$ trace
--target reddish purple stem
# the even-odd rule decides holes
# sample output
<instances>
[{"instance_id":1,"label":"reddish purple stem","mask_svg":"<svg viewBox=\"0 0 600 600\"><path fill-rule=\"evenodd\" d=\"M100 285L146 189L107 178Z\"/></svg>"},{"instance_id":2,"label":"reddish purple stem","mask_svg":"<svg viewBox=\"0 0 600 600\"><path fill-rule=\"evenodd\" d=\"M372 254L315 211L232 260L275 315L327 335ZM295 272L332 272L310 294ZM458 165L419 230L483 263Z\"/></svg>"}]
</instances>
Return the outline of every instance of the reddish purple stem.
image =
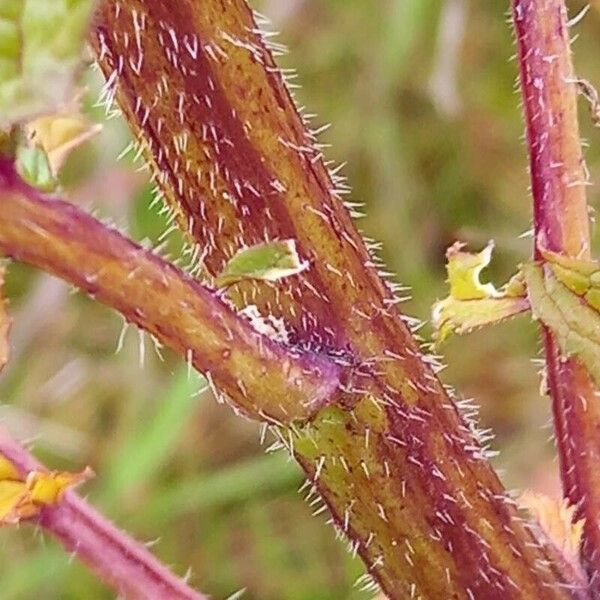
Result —
<instances>
[{"instance_id":1,"label":"reddish purple stem","mask_svg":"<svg viewBox=\"0 0 600 600\"><path fill-rule=\"evenodd\" d=\"M540 247L584 260L590 257L589 217L585 188L587 182L580 140L577 110L577 95L571 55L567 14L564 0L513 0L512 5L518 52L532 184L535 243L535 259L541 259ZM577 519L585 518L582 561L588 573L594 597L600 597L600 471L598 460L600 453L600 408L597 391L584 367L575 360L562 356L551 331L543 327L548 388L551 397L556 437L564 495L578 510Z\"/></svg>"},{"instance_id":2,"label":"reddish purple stem","mask_svg":"<svg viewBox=\"0 0 600 600\"><path fill-rule=\"evenodd\" d=\"M111 586L121 595L131 600L206 600L206 596L192 589L180 578L175 575L150 553L146 547L121 531L72 491L66 491L57 505L43 508L36 522L58 539L65 548L84 562L106 583ZM29 453L9 436L4 430L0 429L0 453L12 462L23 475L44 468Z\"/></svg>"}]
</instances>

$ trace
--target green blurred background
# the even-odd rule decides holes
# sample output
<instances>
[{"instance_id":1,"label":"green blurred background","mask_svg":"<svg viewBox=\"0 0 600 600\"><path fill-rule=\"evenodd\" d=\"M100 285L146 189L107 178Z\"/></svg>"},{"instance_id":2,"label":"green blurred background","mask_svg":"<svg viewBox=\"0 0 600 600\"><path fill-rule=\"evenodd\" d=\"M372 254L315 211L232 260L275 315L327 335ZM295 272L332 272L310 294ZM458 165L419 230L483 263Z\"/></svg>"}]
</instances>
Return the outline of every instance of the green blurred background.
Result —
<instances>
[{"instance_id":1,"label":"green blurred background","mask_svg":"<svg viewBox=\"0 0 600 600\"><path fill-rule=\"evenodd\" d=\"M322 516L314 518L297 491L302 480L298 469L281 454L265 455L256 425L240 419L214 401L197 377L188 378L183 362L164 349L161 360L150 339L129 328L120 341L122 318L53 279L21 265L11 265L7 286L13 320L11 361L0 379L0 419L51 467L77 470L91 464L98 476L83 489L93 503L139 539L154 543L153 550L180 575L191 569L191 583L220 600L245 587L244 598L267 600L357 600L371 597L353 586L363 567L351 559ZM457 238L478 250L491 238L497 242L490 277L501 284L530 252L530 207L519 98L515 90L516 64L510 60L514 49L505 0L264 0L253 5L271 18L292 52L279 63L299 70L298 100L333 126L322 137L332 145L328 157L347 162L346 173L354 189L353 199L365 202L367 216L358 223L364 233L383 242L383 256L400 281L412 287L412 299L402 306L411 314L427 320L431 303L444 294L444 251ZM460 397L477 399L482 426L496 431L497 466L507 486L559 494L547 401L539 395L539 352L536 327L523 319L446 344L444 380L457 387ZM119 118L108 121L101 136L76 154L67 165L65 183L74 201L110 219L136 239L157 240L166 227L155 209L149 211L150 194L145 175L117 156L129 139ZM0 597L4 600L106 599L115 596L40 531L26 527L0 530ZM576 73L600 85L600 2L577 27ZM587 108L581 101L582 133L591 142L586 154L593 181L600 180L600 131L591 126ZM96 120L105 120L101 110L93 107L99 85L98 74L89 73L89 111ZM584 1L569 2L572 16L584 7ZM170 236L173 254L178 250L177 236ZM595 205L598 191L592 186L589 200Z\"/></svg>"}]
</instances>

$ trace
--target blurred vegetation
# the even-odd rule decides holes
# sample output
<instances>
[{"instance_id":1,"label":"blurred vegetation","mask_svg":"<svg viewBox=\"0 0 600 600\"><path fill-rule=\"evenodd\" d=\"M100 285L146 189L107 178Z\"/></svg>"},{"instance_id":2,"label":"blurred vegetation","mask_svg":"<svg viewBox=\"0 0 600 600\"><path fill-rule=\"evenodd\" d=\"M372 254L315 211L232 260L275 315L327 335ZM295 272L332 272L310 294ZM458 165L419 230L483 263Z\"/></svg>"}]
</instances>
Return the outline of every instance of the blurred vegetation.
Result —
<instances>
[{"instance_id":1,"label":"blurred vegetation","mask_svg":"<svg viewBox=\"0 0 600 600\"><path fill-rule=\"evenodd\" d=\"M156 540L154 550L180 574L191 568L191 582L219 599L246 588L245 598L267 600L356 600L369 597L353 586L363 567L351 558L321 516L315 519L297 491L302 481L299 470L281 454L265 454L257 426L236 417L214 401L197 376L188 377L187 368L167 351L156 352L150 339L131 329L123 332L120 317L47 276L20 265L11 265L7 288L13 318L12 361L0 379L0 419L52 467L78 469L89 463L99 475L84 489L94 503L140 540ZM348 163L345 171L368 216L358 223L365 234L383 242L382 253L390 268L412 291L403 309L426 320L432 302L444 294L444 251L457 238L478 249L493 237L498 247L489 276L501 283L530 252L530 206L519 102L515 89L512 32L506 22L507 0L377 0L265 0L254 5L271 18L292 52L279 62L299 69L298 102L334 125L321 137L332 146L328 157ZM494 446L502 451L495 461L509 487L531 487L555 495L559 491L550 435L548 403L539 393L537 332L535 326L520 318L498 328L447 343L445 380L481 406L481 423L498 433ZM129 139L125 126L113 118L96 141L74 154L66 169L65 184L75 202L98 212L138 239L156 242L166 226L156 209L148 210L151 197L145 173L136 172L129 159L115 160ZM5 600L109 599L114 595L36 529L0 530L0 596ZM575 55L578 74L600 85L600 11L593 9L578 27ZM591 144L586 154L593 182L600 180L600 131L593 129L582 101L582 127ZM99 87L98 74L89 73L89 113L104 121L103 111L93 106ZM572 1L572 15L583 7L585 2ZM178 241L171 235L170 248L176 256ZM596 188L591 187L590 201L596 203Z\"/></svg>"}]
</instances>

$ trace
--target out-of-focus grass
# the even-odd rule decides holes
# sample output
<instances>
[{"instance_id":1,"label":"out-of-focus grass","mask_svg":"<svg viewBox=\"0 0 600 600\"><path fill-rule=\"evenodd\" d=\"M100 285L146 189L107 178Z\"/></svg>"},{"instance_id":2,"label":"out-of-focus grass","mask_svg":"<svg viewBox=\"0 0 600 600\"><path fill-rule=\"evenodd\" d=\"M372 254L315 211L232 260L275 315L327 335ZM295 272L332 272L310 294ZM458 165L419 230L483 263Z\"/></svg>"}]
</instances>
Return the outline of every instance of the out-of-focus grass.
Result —
<instances>
[{"instance_id":1,"label":"out-of-focus grass","mask_svg":"<svg viewBox=\"0 0 600 600\"><path fill-rule=\"evenodd\" d=\"M147 484L154 474L160 471L170 457L172 447L176 444L186 423L186 418L194 407L197 396L206 386L195 373L188 373L186 368L180 366L172 376L173 382L154 411L144 417L140 425L130 427L136 433L123 439L122 443L111 450L111 456L107 462L103 476L102 493L98 499L105 504L133 493Z\"/></svg>"},{"instance_id":2,"label":"out-of-focus grass","mask_svg":"<svg viewBox=\"0 0 600 600\"><path fill-rule=\"evenodd\" d=\"M298 468L283 455L266 455L260 446L258 426L233 416L227 408L216 404L199 379L166 350L158 357L149 338L144 339L144 366L140 368L140 339L133 329L127 330L120 353L114 354L123 324L117 315L29 268L12 264L7 286L15 321L12 336L14 359L0 380L0 416L18 436L31 440L35 452L52 467L78 469L91 464L98 477L84 489L90 500L141 540L157 540L153 549L180 574L192 568L192 582L218 599L246 587L246 598L266 600L358 600L370 597L352 587L362 569L319 517L315 517L296 491L302 482ZM498 251L489 275L501 283L529 253L531 239L518 237L529 228L530 212L521 119L514 84L512 33L505 21L506 0L481 3L465 0L265 0L254 5L278 19L275 25L292 50L281 64L298 68L303 88L297 91L298 101L333 125L322 137L333 145L328 156L348 163L345 170L354 188L353 200L365 201L367 217L358 222L365 234L383 241L383 256L399 280L413 287L404 309L426 319L432 302L444 293L444 250L456 238L478 247L494 237ZM481 406L481 424L495 429L502 452L496 460L509 486L532 486L555 493L557 487L552 448L542 427L548 418L547 401L538 394L539 378L530 360L537 356L536 328L523 319L447 344L445 381L455 384L463 397L473 396ZM75 201L109 218L136 238L156 242L165 227L164 219L148 209L151 197L145 173L135 173L127 157L117 164L116 157L129 140L122 122L110 120L100 138L70 159L65 179ZM38 531L26 527L0 530L0 598L8 600L93 600L114 595ZM443 100L431 92L431 77L440 63L440 17L451 2L462 8L456 71L443 74L458 94L459 110L453 115L442 112ZM575 48L578 74L600 85L600 11L594 11L578 27ZM592 128L584 106L581 123L591 145L586 154L593 181L600 177L600 132ZM90 113L101 120L102 111L92 106L98 79L90 74ZM176 256L180 242L175 234L167 250ZM584 5L573 1L573 14ZM590 188L593 205L598 193Z\"/></svg>"}]
</instances>

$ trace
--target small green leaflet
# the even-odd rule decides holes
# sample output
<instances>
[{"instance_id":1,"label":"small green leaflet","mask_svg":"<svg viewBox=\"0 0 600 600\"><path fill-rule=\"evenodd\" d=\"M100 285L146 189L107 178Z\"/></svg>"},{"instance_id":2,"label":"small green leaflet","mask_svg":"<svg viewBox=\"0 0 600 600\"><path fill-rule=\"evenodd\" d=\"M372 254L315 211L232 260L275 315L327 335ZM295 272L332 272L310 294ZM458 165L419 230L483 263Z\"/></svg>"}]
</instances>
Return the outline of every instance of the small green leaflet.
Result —
<instances>
[{"instance_id":1,"label":"small green leaflet","mask_svg":"<svg viewBox=\"0 0 600 600\"><path fill-rule=\"evenodd\" d=\"M216 279L216 287L225 287L246 280L257 280L276 281L283 278L300 273L308 268L308 263L301 261L297 253L294 239L264 243L252 246L238 251L228 262L221 273Z\"/></svg>"},{"instance_id":2,"label":"small green leaflet","mask_svg":"<svg viewBox=\"0 0 600 600\"><path fill-rule=\"evenodd\" d=\"M586 302L597 311L600 311L600 262L592 260L583 260L569 257L546 250L541 250L543 256L550 266L556 278L568 288L576 294L583 297Z\"/></svg>"},{"instance_id":3,"label":"small green leaflet","mask_svg":"<svg viewBox=\"0 0 600 600\"><path fill-rule=\"evenodd\" d=\"M56 114L46 115L33 120L18 129L14 128L12 138L16 145L15 156L17 169L22 178L31 185L45 192L54 191L58 185L58 175L69 154L101 131L101 125L89 122L79 111L79 101L77 97L64 111Z\"/></svg>"},{"instance_id":4,"label":"small green leaflet","mask_svg":"<svg viewBox=\"0 0 600 600\"><path fill-rule=\"evenodd\" d=\"M47 164L53 177L57 178L69 154L100 132L103 126L91 122L79 112L79 102L77 98L64 112L40 117L28 123L24 128L26 139L21 141L22 144L44 153ZM17 157L21 150L17 148ZM35 186L35 182L29 181Z\"/></svg>"},{"instance_id":5,"label":"small green leaflet","mask_svg":"<svg viewBox=\"0 0 600 600\"><path fill-rule=\"evenodd\" d=\"M433 322L436 328L436 338L438 342L442 341L453 331L460 334L469 332L476 328L495 323L511 316L531 309L534 318L540 321L554 333L562 354L566 357L577 357L587 369L596 384L600 387L600 262L569 257L542 249L543 262L525 264L500 292L490 284L482 284L479 280L480 272L490 263L492 247L490 243L482 252L475 254L463 252L461 245L456 244L448 250L448 280L450 284L450 294L448 298L435 304L433 308Z\"/></svg>"},{"instance_id":6,"label":"small green leaflet","mask_svg":"<svg viewBox=\"0 0 600 600\"><path fill-rule=\"evenodd\" d=\"M54 191L57 185L57 181L52 172L50 163L44 150L36 146L30 146L22 145L17 148L16 157L16 168L23 180L40 190L46 192Z\"/></svg>"},{"instance_id":7,"label":"small green leaflet","mask_svg":"<svg viewBox=\"0 0 600 600\"><path fill-rule=\"evenodd\" d=\"M463 251L464 244L457 242L448 248L446 255L447 259L446 266L450 288L450 296L457 300L468 300L489 298L498 296L498 292L492 283L482 284L479 279L482 270L490 264L493 248L493 242L489 242L487 246L479 253L471 253Z\"/></svg>"},{"instance_id":8,"label":"small green leaflet","mask_svg":"<svg viewBox=\"0 0 600 600\"><path fill-rule=\"evenodd\" d=\"M569 262L576 260L561 256L558 263L549 262L544 265L530 264L523 266L522 270L527 286L529 300L534 318L539 320L554 333L562 354L567 357L576 356L588 370L596 385L600 386L600 314L596 307L586 302L586 298L594 289L584 290L576 276L592 265L591 261L577 261L577 268L572 269L573 263L566 268L563 259ZM577 294L569 287L576 287L584 293ZM596 271L589 273L589 277L598 272L599 266L596 262ZM554 259L557 255L547 254L547 258ZM560 280L556 273L557 264L560 275Z\"/></svg>"},{"instance_id":9,"label":"small green leaflet","mask_svg":"<svg viewBox=\"0 0 600 600\"><path fill-rule=\"evenodd\" d=\"M432 310L432 320L435 330L436 343L442 343L452 331L458 334L469 333L475 329L498 322L527 310L529 306L525 293L524 285L519 275L515 276L501 290L497 290L492 283L482 284L479 278L481 271L490 264L494 244L490 242L480 253L464 252L462 244L456 243L447 250L447 268L450 293L448 297L435 303Z\"/></svg>"},{"instance_id":10,"label":"small green leaflet","mask_svg":"<svg viewBox=\"0 0 600 600\"><path fill-rule=\"evenodd\" d=\"M80 66L84 40L95 2L91 0L1 0L0 5L0 129L8 127L54 111L72 98L74 81Z\"/></svg>"}]
</instances>

